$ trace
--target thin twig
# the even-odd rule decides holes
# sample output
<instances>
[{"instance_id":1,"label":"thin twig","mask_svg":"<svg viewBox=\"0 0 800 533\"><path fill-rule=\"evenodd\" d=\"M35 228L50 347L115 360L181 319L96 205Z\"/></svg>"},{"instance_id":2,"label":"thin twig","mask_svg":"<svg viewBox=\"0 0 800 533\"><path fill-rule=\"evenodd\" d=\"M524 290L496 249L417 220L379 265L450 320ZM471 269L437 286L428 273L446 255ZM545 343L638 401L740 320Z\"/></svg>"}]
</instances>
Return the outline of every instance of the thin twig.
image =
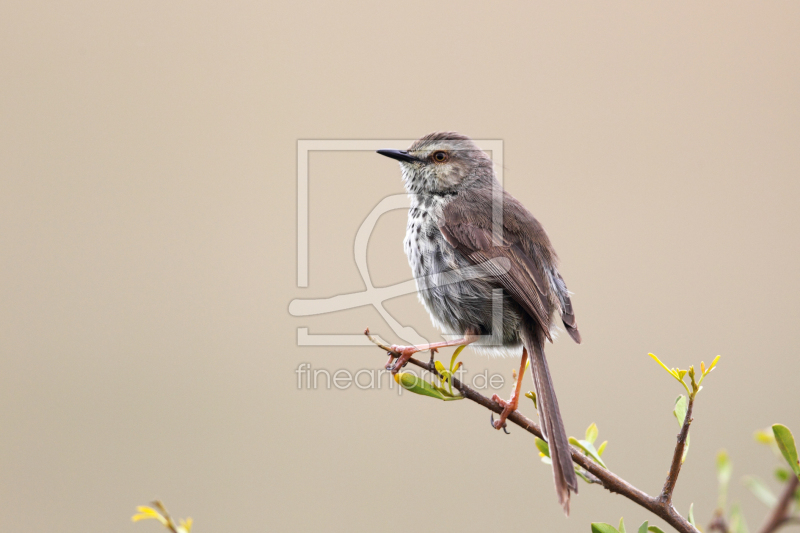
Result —
<instances>
[{"instance_id":1,"label":"thin twig","mask_svg":"<svg viewBox=\"0 0 800 533\"><path fill-rule=\"evenodd\" d=\"M659 498L664 503L668 504L672 501L672 496L682 466L684 451L692 419L692 414L694 399L693 395L689 395L687 411L680 431L677 437L677 443L674 452L672 463L665 483Z\"/></svg>"},{"instance_id":2,"label":"thin twig","mask_svg":"<svg viewBox=\"0 0 800 533\"><path fill-rule=\"evenodd\" d=\"M619 494L650 511L664 520L674 528L681 533L698 533L700 532L675 510L670 502L650 496L610 471L596 463L576 447L570 446L573 461L594 476L603 487L613 493ZM494 412L499 414L503 411L503 407L468 386L453 376L452 381L453 387L459 390L464 397ZM518 410L511 413L506 419L541 439L546 440L539 426L534 422L523 415ZM411 358L409 363L436 374L436 368L426 362ZM365 333L372 342L392 356L397 356L389 347L377 342L366 329ZM691 415L690 407L687 411L687 420Z\"/></svg>"},{"instance_id":3,"label":"thin twig","mask_svg":"<svg viewBox=\"0 0 800 533\"><path fill-rule=\"evenodd\" d=\"M797 518L789 515L791 505L799 484L798 477L794 475L791 475L777 503L768 516L758 533L772 533L778 530L782 526L792 522Z\"/></svg>"}]
</instances>

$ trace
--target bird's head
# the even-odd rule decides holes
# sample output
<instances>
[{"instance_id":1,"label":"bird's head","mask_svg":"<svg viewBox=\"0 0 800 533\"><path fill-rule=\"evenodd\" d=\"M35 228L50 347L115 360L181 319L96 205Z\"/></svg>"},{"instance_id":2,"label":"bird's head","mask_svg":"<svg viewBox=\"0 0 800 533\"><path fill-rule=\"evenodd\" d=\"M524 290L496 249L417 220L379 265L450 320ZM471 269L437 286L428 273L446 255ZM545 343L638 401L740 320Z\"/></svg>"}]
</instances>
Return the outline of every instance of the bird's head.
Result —
<instances>
[{"instance_id":1,"label":"bird's head","mask_svg":"<svg viewBox=\"0 0 800 533\"><path fill-rule=\"evenodd\" d=\"M408 150L378 150L379 154L399 160L406 188L410 193L421 194L442 194L455 192L492 176L492 163L487 154L480 150L470 138L454 132L437 132L426 135L413 143Z\"/></svg>"}]
</instances>

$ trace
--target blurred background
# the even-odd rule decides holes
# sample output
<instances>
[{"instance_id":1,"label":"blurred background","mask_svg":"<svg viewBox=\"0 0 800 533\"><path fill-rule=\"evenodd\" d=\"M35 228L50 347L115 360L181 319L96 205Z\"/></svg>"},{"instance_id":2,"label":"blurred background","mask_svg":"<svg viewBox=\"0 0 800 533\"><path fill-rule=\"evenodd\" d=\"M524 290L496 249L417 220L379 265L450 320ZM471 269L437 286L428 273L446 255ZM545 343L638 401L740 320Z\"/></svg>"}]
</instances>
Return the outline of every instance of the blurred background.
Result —
<instances>
[{"instance_id":1,"label":"blurred background","mask_svg":"<svg viewBox=\"0 0 800 533\"><path fill-rule=\"evenodd\" d=\"M309 157L309 287L297 288L297 142L303 139L413 139L435 130L455 130L477 138L503 140L505 186L541 220L559 253L585 343L577 347L564 336L547 350L568 433L579 436L592 421L610 443L603 457L611 469L652 495L664 484L678 427L671 406L682 389L647 356L648 351L681 368L723 356L697 401L690 451L674 498L677 508L707 525L716 502L715 455L726 447L735 466L731 491L754 530L766 510L740 483L746 473L769 480L777 459L752 439L753 431L781 421L800 434L798 337L800 273L800 5L796 2L577 2L568 4L460 2L348 3L159 1L62 3L8 0L0 10L0 531L156 531L160 525L130 523L136 505L161 497L176 516L193 516L196 531L430 531L439 530L588 531L590 521L666 524L622 498L583 484L566 520L556 503L550 469L540 462L531 437L512 427L510 437L490 429L487 411L469 402L441 402L388 389L297 389L297 366L334 370L380 369L386 358L373 347L297 347L298 327L315 334L358 334L367 326L391 342L401 342L370 306L302 319L288 314L289 301L365 290L352 253L357 227L382 197L403 192L398 165L371 152L312 152ZM411 278L402 245L406 213L396 210L380 218L367 252L374 285L392 285ZM435 340L436 332L413 294L386 302L396 320ZM505 375L507 396L514 359L486 359L467 350L461 357L472 375L485 371Z\"/></svg>"}]
</instances>

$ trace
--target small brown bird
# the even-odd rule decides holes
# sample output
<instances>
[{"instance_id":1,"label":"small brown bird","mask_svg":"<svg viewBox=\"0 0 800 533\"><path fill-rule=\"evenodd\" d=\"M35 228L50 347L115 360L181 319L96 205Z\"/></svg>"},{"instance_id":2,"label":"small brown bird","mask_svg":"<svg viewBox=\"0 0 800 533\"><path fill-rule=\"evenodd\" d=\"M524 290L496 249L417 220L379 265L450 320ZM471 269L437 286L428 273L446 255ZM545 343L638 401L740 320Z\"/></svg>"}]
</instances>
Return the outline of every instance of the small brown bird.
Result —
<instances>
[{"instance_id":1,"label":"small brown bird","mask_svg":"<svg viewBox=\"0 0 800 533\"><path fill-rule=\"evenodd\" d=\"M544 352L544 341L553 339L554 315L558 313L569 335L577 344L581 341L567 287L557 269L557 256L542 226L523 205L502 189L494 174L492 160L467 137L454 132L436 132L415 141L407 151L379 150L380 154L399 161L405 186L411 200L405 243L405 250L416 279L419 296L436 326L445 334L459 337L454 340L418 346L392 346L401 355L391 369L396 372L418 351L468 344L480 352L501 355L523 355L513 396L507 401L493 397L503 408L500 419L493 423L495 429L504 428L506 419L518 406L522 378L529 355L537 397L540 420L550 448L557 497L565 512L569 513L570 490L577 493L577 480L572 463L571 452ZM477 268L481 275L454 277L452 273Z\"/></svg>"}]
</instances>

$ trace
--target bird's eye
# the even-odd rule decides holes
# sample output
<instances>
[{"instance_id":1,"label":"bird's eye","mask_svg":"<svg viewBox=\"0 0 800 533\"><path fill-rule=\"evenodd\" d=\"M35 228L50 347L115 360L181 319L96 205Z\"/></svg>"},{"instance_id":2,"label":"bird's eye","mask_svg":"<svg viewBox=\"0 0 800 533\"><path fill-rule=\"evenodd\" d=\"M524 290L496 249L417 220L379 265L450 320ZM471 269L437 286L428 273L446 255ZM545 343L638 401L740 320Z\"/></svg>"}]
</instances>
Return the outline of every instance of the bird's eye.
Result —
<instances>
[{"instance_id":1,"label":"bird's eye","mask_svg":"<svg viewBox=\"0 0 800 533\"><path fill-rule=\"evenodd\" d=\"M437 151L432 154L432 156L433 160L438 163L442 163L447 161L448 160L448 156L446 152L442 151Z\"/></svg>"}]
</instances>

